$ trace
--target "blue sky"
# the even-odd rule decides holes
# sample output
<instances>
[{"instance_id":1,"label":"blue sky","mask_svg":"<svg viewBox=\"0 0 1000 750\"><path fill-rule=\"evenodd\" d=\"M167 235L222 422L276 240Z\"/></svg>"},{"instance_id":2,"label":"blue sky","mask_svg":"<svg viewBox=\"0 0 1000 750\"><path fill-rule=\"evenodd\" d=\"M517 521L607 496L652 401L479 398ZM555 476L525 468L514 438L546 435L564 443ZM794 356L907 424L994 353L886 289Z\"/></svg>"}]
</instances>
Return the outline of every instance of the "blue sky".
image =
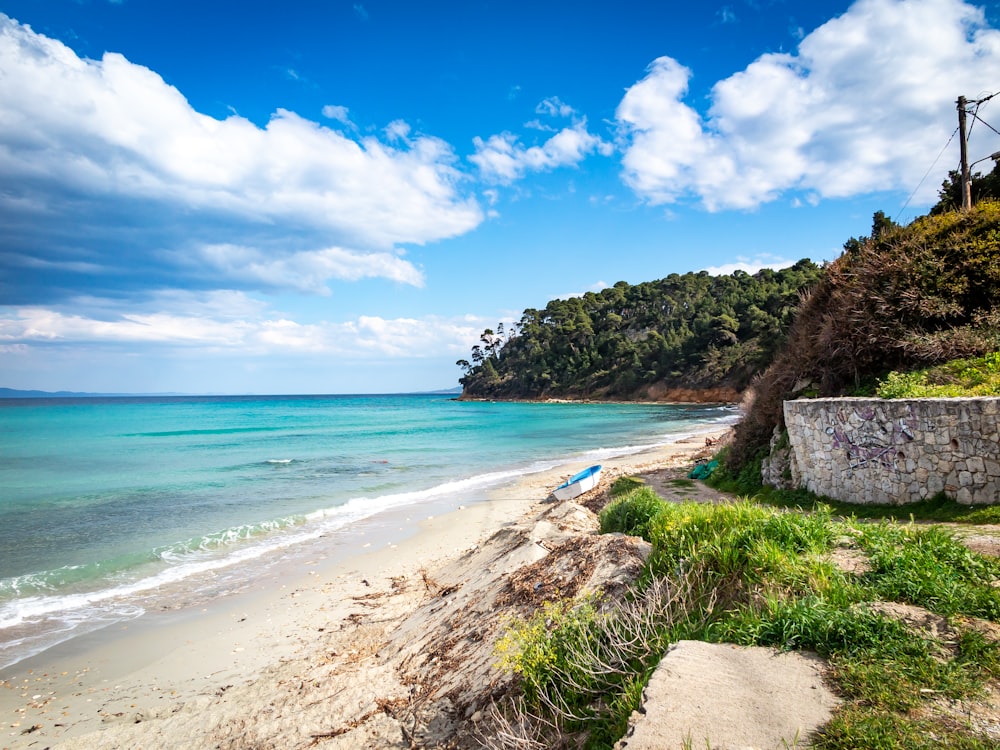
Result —
<instances>
[{"instance_id":1,"label":"blue sky","mask_svg":"<svg viewBox=\"0 0 1000 750\"><path fill-rule=\"evenodd\" d=\"M905 222L925 212L957 156L955 99L1000 92L1000 4L936 0L657 2L396 2L391 0L244 2L168 0L0 0L0 387L111 392L321 393L425 390L455 386L463 359L484 329L559 297L701 269L714 273L834 259L847 238L867 233L876 209ZM1000 103L985 103L969 140L972 160L1000 150Z\"/></svg>"}]
</instances>

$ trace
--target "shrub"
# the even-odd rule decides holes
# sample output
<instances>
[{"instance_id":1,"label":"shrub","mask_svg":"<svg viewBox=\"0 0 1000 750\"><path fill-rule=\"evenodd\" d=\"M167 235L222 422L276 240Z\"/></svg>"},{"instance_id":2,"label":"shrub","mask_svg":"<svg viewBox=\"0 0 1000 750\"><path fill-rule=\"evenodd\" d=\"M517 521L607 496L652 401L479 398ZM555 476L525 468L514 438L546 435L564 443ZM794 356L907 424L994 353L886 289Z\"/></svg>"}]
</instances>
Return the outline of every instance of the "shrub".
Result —
<instances>
[{"instance_id":1,"label":"shrub","mask_svg":"<svg viewBox=\"0 0 1000 750\"><path fill-rule=\"evenodd\" d=\"M662 511L666 504L650 487L640 486L614 501L600 512L600 533L618 532L629 535L642 537L649 542L649 524Z\"/></svg>"}]
</instances>

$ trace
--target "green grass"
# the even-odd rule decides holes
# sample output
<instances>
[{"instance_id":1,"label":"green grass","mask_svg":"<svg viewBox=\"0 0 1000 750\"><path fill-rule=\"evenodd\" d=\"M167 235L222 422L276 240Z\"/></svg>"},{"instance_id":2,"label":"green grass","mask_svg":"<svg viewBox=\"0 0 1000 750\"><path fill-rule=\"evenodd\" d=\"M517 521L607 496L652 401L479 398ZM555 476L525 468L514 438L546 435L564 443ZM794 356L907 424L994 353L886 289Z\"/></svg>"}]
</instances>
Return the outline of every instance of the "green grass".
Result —
<instances>
[{"instance_id":1,"label":"green grass","mask_svg":"<svg viewBox=\"0 0 1000 750\"><path fill-rule=\"evenodd\" d=\"M861 504L842 502L801 489L789 490L779 489L761 484L759 461L753 462L753 466L744 469L734 476L726 467L724 453L719 452L720 466L704 483L723 492L751 498L756 502L776 507L808 511L820 505L828 507L833 515L863 519L905 520L978 524L1000 524L1000 505L986 506L972 506L960 504L942 492L922 501L900 505Z\"/></svg>"},{"instance_id":2,"label":"green grass","mask_svg":"<svg viewBox=\"0 0 1000 750\"><path fill-rule=\"evenodd\" d=\"M532 620L515 627L505 645L507 667L521 675L532 710L542 714L553 705L563 705L574 720L552 720L565 744L608 749L621 736L649 675L670 643L683 638L814 651L829 660L836 688L845 702L815 744L827 749L953 747L974 749L994 746L954 717L934 717L934 697L963 701L978 696L987 680L1000 678L1000 646L967 625L970 617L1000 622L1000 563L967 550L943 528L884 520L878 524L838 515L830 505L813 503L808 512L770 506L746 500L724 505L659 502L647 486L630 491L606 510L609 530L642 528L654 545L645 572L630 597L638 602L657 586L672 585L686 596L653 618L625 618L595 606L592 600L551 605ZM947 619L958 634L954 643L943 643L877 611L869 603L885 601L917 605ZM829 552L846 545L867 556L869 572L845 573L831 564ZM643 634L620 633L642 621ZM582 654L598 654L599 670Z\"/></svg>"},{"instance_id":3,"label":"green grass","mask_svg":"<svg viewBox=\"0 0 1000 750\"><path fill-rule=\"evenodd\" d=\"M867 585L874 595L887 600L917 604L943 616L962 614L1000 621L1000 593L991 584L1000 580L1000 564L971 551L954 539L953 534L939 527L902 526L885 523L860 527L859 543L869 557L873 569L864 576Z\"/></svg>"},{"instance_id":4,"label":"green grass","mask_svg":"<svg viewBox=\"0 0 1000 750\"><path fill-rule=\"evenodd\" d=\"M667 504L649 486L639 486L614 500L601 511L599 517L601 534L615 532L642 537L649 540L649 526L653 519L667 508Z\"/></svg>"},{"instance_id":5,"label":"green grass","mask_svg":"<svg viewBox=\"0 0 1000 750\"><path fill-rule=\"evenodd\" d=\"M631 492L645 486L644 480L635 476L623 476L615 479L612 484L609 491L612 498L616 498Z\"/></svg>"},{"instance_id":6,"label":"green grass","mask_svg":"<svg viewBox=\"0 0 1000 750\"><path fill-rule=\"evenodd\" d=\"M694 480L683 478L676 478L668 481L667 483L671 486L678 489L692 489L696 486Z\"/></svg>"},{"instance_id":7,"label":"green grass","mask_svg":"<svg viewBox=\"0 0 1000 750\"><path fill-rule=\"evenodd\" d=\"M1000 505L988 506L971 506L960 504L942 492L923 501L901 505L856 504L837 501L825 496L818 496L804 489L792 490L781 490L770 487L761 487L752 494L754 501L771 506L807 511L821 504L829 508L834 515L859 519L966 523L971 524L1000 524Z\"/></svg>"},{"instance_id":8,"label":"green grass","mask_svg":"<svg viewBox=\"0 0 1000 750\"><path fill-rule=\"evenodd\" d=\"M893 371L877 383L876 394L881 398L910 398L1000 396L1000 352L994 352L981 357L956 360L930 368L902 373Z\"/></svg>"}]
</instances>

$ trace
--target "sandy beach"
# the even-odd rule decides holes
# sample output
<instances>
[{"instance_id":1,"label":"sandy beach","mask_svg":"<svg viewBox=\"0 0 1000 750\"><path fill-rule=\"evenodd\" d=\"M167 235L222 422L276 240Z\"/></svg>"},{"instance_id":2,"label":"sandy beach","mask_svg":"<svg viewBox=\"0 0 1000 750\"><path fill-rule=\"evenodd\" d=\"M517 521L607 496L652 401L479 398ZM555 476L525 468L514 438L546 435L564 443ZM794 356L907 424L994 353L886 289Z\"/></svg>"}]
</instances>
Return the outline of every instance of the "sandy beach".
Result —
<instances>
[{"instance_id":1,"label":"sandy beach","mask_svg":"<svg viewBox=\"0 0 1000 750\"><path fill-rule=\"evenodd\" d=\"M547 502L551 488L582 466L569 464L519 480L492 492L489 499L440 515L419 515L412 507L385 513L351 547L274 567L252 589L191 608L155 613L76 639L11 667L0 675L0 748L183 748L428 747L444 742L471 743L486 700L508 677L493 667L493 646L507 619L528 614L555 585L563 594L615 583L641 566L643 549L593 534L594 517L578 505ZM605 461L600 494L616 476L687 465L706 452L705 438L722 436L722 429L647 452ZM571 541L575 555L560 561L548 552Z\"/></svg>"}]
</instances>

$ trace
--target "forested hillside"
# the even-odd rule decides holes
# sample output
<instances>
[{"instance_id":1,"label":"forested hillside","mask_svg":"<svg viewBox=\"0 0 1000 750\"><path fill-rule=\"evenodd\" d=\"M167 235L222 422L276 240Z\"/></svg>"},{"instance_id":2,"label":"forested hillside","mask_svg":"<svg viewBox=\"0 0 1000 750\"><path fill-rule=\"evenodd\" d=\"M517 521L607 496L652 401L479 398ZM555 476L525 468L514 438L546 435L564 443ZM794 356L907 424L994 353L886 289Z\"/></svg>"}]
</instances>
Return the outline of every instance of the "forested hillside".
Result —
<instances>
[{"instance_id":1,"label":"forested hillside","mask_svg":"<svg viewBox=\"0 0 1000 750\"><path fill-rule=\"evenodd\" d=\"M670 275L662 280L632 285L622 281L600 292L549 302L543 310L527 309L512 330L487 329L472 352L471 361L461 360L463 398L531 399L561 397L629 399L655 396L677 389L738 393L769 363L784 340L803 293L817 283L824 271L809 260L803 260L782 271L763 270L753 275L738 271L730 276L712 276L705 272Z\"/></svg>"}]
</instances>

